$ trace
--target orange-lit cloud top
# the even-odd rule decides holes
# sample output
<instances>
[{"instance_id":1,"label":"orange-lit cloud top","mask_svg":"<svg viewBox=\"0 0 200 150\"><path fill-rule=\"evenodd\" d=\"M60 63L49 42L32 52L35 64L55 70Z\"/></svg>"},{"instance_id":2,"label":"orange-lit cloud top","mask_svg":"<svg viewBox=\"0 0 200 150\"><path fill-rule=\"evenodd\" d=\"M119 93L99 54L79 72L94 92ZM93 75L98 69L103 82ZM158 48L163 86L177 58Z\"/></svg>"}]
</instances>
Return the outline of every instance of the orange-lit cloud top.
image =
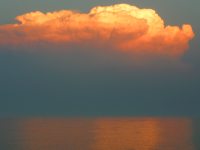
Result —
<instances>
[{"instance_id":1,"label":"orange-lit cloud top","mask_svg":"<svg viewBox=\"0 0 200 150\"><path fill-rule=\"evenodd\" d=\"M83 13L67 10L63 10L54 12L44 13L38 11L29 13L16 17L18 23L14 24L0 25L0 45L18 45L42 42L62 44L88 44L97 47L108 47L116 50L133 52L134 53L138 53L162 54L172 56L179 56L184 53L188 46L189 41L195 36L190 25L184 25L180 28L177 26L165 26L162 18L152 9L141 9L131 5L125 4L116 4L118 5L106 6L101 6L95 7L88 13Z\"/></svg>"}]
</instances>

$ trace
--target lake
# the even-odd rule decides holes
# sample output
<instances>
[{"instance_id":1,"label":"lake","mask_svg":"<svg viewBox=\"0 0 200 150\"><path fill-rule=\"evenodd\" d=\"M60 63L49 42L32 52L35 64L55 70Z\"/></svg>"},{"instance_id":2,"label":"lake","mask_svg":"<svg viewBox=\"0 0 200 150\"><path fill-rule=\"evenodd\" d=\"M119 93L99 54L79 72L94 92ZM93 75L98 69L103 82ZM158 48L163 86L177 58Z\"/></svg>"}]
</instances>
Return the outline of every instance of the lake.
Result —
<instances>
[{"instance_id":1,"label":"lake","mask_svg":"<svg viewBox=\"0 0 200 150\"><path fill-rule=\"evenodd\" d=\"M151 118L111 117L109 118L37 118L15 119L0 119L0 150L200 150L200 119L180 118Z\"/></svg>"}]
</instances>

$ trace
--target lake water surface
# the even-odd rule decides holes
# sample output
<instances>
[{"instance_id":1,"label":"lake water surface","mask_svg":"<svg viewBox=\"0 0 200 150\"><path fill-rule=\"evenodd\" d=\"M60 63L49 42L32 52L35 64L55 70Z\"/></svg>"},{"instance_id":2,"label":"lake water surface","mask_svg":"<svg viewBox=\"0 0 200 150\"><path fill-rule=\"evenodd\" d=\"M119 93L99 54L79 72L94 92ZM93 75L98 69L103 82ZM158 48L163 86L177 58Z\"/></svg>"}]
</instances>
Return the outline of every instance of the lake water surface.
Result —
<instances>
[{"instance_id":1,"label":"lake water surface","mask_svg":"<svg viewBox=\"0 0 200 150\"><path fill-rule=\"evenodd\" d=\"M0 150L200 150L200 120L196 119L182 118L85 118L44 118L46 119L38 118L31 118L29 119L0 119Z\"/></svg>"}]
</instances>

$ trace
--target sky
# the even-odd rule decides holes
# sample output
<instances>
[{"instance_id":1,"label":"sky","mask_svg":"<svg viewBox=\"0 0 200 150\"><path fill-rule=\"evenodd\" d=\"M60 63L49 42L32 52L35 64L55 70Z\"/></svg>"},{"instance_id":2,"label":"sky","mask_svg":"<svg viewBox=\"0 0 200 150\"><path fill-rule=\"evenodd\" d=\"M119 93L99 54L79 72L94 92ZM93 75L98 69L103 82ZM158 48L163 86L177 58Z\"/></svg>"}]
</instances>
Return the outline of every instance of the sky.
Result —
<instances>
[{"instance_id":1,"label":"sky","mask_svg":"<svg viewBox=\"0 0 200 150\"><path fill-rule=\"evenodd\" d=\"M199 95L200 77L200 72L199 68L200 62L199 40L200 22L198 18L200 11L198 7L200 3L198 0L170 0L166 1L154 0L117 1L110 0L80 1L76 0L70 1L63 0L59 1L48 0L44 1L34 0L18 1L0 0L0 70L0 116L199 116L200 94ZM148 8L152 10L142 10L142 8ZM123 5L112 5L126 3ZM46 12L52 12L45 15Z\"/></svg>"}]
</instances>

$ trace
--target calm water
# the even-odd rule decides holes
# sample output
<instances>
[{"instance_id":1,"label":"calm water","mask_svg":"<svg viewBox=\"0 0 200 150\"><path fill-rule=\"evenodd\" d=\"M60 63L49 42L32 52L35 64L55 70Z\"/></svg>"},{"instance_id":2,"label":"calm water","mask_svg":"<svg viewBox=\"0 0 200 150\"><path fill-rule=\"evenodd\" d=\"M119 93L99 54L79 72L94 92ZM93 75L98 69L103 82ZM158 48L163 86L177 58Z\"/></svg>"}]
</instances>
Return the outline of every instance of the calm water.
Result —
<instances>
[{"instance_id":1,"label":"calm water","mask_svg":"<svg viewBox=\"0 0 200 150\"><path fill-rule=\"evenodd\" d=\"M76 119L55 119L0 119L0 150L200 150L200 120L195 120L183 118L145 118L110 118Z\"/></svg>"}]
</instances>

